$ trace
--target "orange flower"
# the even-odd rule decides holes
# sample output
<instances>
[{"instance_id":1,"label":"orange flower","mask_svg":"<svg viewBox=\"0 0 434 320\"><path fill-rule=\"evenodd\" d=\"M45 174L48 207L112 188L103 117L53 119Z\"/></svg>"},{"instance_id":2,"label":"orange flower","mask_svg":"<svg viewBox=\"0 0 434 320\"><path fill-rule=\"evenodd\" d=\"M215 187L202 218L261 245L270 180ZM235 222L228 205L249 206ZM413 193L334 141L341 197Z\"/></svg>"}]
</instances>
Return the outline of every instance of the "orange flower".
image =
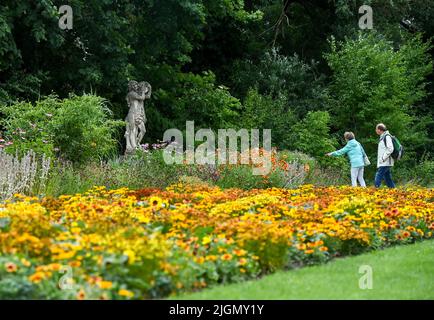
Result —
<instances>
[{"instance_id":1,"label":"orange flower","mask_svg":"<svg viewBox=\"0 0 434 320\"><path fill-rule=\"evenodd\" d=\"M75 261L70 261L68 264L72 267L79 267L81 266L81 262L77 260L73 260Z\"/></svg>"},{"instance_id":2,"label":"orange flower","mask_svg":"<svg viewBox=\"0 0 434 320\"><path fill-rule=\"evenodd\" d=\"M222 260L227 261L232 259L232 255L228 253L227 253L221 256L221 258Z\"/></svg>"},{"instance_id":3,"label":"orange flower","mask_svg":"<svg viewBox=\"0 0 434 320\"><path fill-rule=\"evenodd\" d=\"M406 238L410 237L411 233L410 235L410 232L406 231L405 230L402 234L403 237Z\"/></svg>"},{"instance_id":4,"label":"orange flower","mask_svg":"<svg viewBox=\"0 0 434 320\"><path fill-rule=\"evenodd\" d=\"M77 295L76 298L79 300L84 300L86 296L84 291L82 290L80 290Z\"/></svg>"},{"instance_id":5,"label":"orange flower","mask_svg":"<svg viewBox=\"0 0 434 320\"><path fill-rule=\"evenodd\" d=\"M45 277L45 274L42 272L37 272L32 275L28 277L29 281L33 282L34 283L38 283L42 281Z\"/></svg>"},{"instance_id":6,"label":"orange flower","mask_svg":"<svg viewBox=\"0 0 434 320\"><path fill-rule=\"evenodd\" d=\"M128 290L124 289L120 289L118 292L119 295L125 297L130 298L134 297L134 293Z\"/></svg>"},{"instance_id":7,"label":"orange flower","mask_svg":"<svg viewBox=\"0 0 434 320\"><path fill-rule=\"evenodd\" d=\"M112 288L113 284L112 282L108 281L100 281L99 283L98 281L98 286L102 289L108 289Z\"/></svg>"},{"instance_id":8,"label":"orange flower","mask_svg":"<svg viewBox=\"0 0 434 320\"><path fill-rule=\"evenodd\" d=\"M6 264L5 262L5 268L8 273L16 272L18 268L17 265L11 262L7 262Z\"/></svg>"},{"instance_id":9,"label":"orange flower","mask_svg":"<svg viewBox=\"0 0 434 320\"><path fill-rule=\"evenodd\" d=\"M244 256L247 252L248 251L244 250L240 249L242 250L236 249L232 251L234 252L233 253L238 256Z\"/></svg>"},{"instance_id":10,"label":"orange flower","mask_svg":"<svg viewBox=\"0 0 434 320\"><path fill-rule=\"evenodd\" d=\"M238 264L241 266L243 266L248 263L247 259L243 258L241 258L238 262Z\"/></svg>"},{"instance_id":11,"label":"orange flower","mask_svg":"<svg viewBox=\"0 0 434 320\"><path fill-rule=\"evenodd\" d=\"M306 248L306 244L302 243L303 244L297 244L297 249L300 250L305 250Z\"/></svg>"},{"instance_id":12,"label":"orange flower","mask_svg":"<svg viewBox=\"0 0 434 320\"><path fill-rule=\"evenodd\" d=\"M54 271L58 271L62 268L61 264L57 263L53 263L49 265L49 268Z\"/></svg>"}]
</instances>

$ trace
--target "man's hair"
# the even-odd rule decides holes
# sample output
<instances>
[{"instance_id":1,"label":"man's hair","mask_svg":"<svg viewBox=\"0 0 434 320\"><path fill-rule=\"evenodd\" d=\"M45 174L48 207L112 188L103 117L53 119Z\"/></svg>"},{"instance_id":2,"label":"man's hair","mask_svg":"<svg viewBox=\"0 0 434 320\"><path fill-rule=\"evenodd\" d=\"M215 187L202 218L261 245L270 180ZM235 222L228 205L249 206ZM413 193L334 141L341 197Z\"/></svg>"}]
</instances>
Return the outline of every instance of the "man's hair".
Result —
<instances>
[{"instance_id":1,"label":"man's hair","mask_svg":"<svg viewBox=\"0 0 434 320\"><path fill-rule=\"evenodd\" d=\"M387 131L387 127L382 123L381 123L376 126L377 130L378 128L379 130L384 132Z\"/></svg>"},{"instance_id":2,"label":"man's hair","mask_svg":"<svg viewBox=\"0 0 434 320\"><path fill-rule=\"evenodd\" d=\"M355 136L353 132L345 132L344 134L344 138L349 141L350 140L356 139L355 138Z\"/></svg>"}]
</instances>

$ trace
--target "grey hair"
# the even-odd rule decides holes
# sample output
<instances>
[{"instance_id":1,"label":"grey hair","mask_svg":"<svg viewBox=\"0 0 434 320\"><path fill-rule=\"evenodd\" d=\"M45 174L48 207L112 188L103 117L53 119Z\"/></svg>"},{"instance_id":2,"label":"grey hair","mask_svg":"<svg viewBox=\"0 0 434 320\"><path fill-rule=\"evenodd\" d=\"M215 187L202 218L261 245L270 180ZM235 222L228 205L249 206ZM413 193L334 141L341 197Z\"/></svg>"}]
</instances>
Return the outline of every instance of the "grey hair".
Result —
<instances>
[{"instance_id":1,"label":"grey hair","mask_svg":"<svg viewBox=\"0 0 434 320\"><path fill-rule=\"evenodd\" d=\"M382 123L378 124L377 124L376 128L379 130L384 132L387 131L387 127Z\"/></svg>"},{"instance_id":2,"label":"grey hair","mask_svg":"<svg viewBox=\"0 0 434 320\"><path fill-rule=\"evenodd\" d=\"M349 141L350 140L356 139L355 138L355 136L353 132L345 132L344 134L344 138Z\"/></svg>"}]
</instances>

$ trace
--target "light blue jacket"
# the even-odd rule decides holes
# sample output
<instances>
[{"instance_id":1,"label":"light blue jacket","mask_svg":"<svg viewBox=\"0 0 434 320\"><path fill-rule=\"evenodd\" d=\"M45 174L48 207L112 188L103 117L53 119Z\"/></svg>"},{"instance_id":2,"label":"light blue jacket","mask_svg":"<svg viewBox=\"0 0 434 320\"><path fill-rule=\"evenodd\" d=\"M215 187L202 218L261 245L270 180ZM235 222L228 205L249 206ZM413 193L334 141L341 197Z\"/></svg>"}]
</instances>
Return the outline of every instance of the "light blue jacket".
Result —
<instances>
[{"instance_id":1,"label":"light blue jacket","mask_svg":"<svg viewBox=\"0 0 434 320\"><path fill-rule=\"evenodd\" d=\"M363 148L357 140L353 139L348 141L345 147L339 150L332 153L330 154L333 156L339 156L347 154L349 158L351 165L352 168L364 167L364 158L365 152Z\"/></svg>"}]
</instances>

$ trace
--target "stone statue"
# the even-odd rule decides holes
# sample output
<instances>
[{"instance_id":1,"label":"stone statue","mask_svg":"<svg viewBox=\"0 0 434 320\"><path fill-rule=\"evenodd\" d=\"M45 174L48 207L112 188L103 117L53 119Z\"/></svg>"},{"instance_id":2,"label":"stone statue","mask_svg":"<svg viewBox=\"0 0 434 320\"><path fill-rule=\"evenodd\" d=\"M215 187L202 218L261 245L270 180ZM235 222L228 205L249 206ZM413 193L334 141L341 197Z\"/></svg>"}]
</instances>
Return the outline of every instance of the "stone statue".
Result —
<instances>
[{"instance_id":1,"label":"stone statue","mask_svg":"<svg viewBox=\"0 0 434 320\"><path fill-rule=\"evenodd\" d=\"M128 84L128 93L126 97L129 109L126 119L126 130L125 134L126 142L126 154L133 154L137 148L138 149L146 131L145 125L147 121L144 106L144 102L146 99L150 99L152 92L152 86L147 82L130 81Z\"/></svg>"}]
</instances>

